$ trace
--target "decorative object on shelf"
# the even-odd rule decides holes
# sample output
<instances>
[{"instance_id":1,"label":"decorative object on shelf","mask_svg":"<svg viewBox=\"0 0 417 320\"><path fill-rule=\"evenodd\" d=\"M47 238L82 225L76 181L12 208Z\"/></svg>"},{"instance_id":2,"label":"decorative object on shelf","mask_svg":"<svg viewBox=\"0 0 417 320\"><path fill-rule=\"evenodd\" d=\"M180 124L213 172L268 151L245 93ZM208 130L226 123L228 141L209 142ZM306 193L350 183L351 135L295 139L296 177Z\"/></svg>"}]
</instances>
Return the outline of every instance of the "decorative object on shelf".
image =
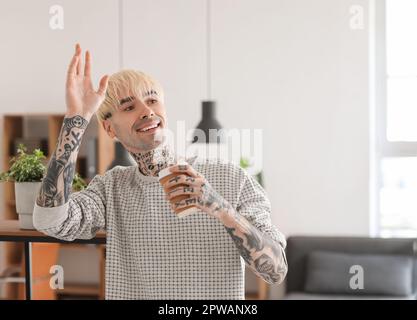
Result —
<instances>
[{"instance_id":1,"label":"decorative object on shelf","mask_svg":"<svg viewBox=\"0 0 417 320\"><path fill-rule=\"evenodd\" d=\"M34 229L32 219L32 215L37 195L38 195L42 180L46 171L46 168L42 161L46 158L40 149L36 149L30 154L27 153L27 148L22 144L20 144L17 149L18 157L13 157L10 161L11 166L9 170L0 174L0 181L15 181L16 212L19 214L19 224L22 229Z\"/></svg>"},{"instance_id":2,"label":"decorative object on shelf","mask_svg":"<svg viewBox=\"0 0 417 320\"><path fill-rule=\"evenodd\" d=\"M240 167L246 170L249 174L253 176L262 187L264 187L263 175L263 171L255 168L252 163L249 159L245 157L241 157L240 162Z\"/></svg>"},{"instance_id":3,"label":"decorative object on shelf","mask_svg":"<svg viewBox=\"0 0 417 320\"><path fill-rule=\"evenodd\" d=\"M75 173L73 180L72 187L72 192L78 192L83 190L87 187L87 183L86 182L81 176L79 173Z\"/></svg>"},{"instance_id":4,"label":"decorative object on shelf","mask_svg":"<svg viewBox=\"0 0 417 320\"><path fill-rule=\"evenodd\" d=\"M133 160L126 149L124 147L119 141L115 141L115 152L114 159L108 167L107 170L109 170L117 166L130 166L134 164Z\"/></svg>"},{"instance_id":5,"label":"decorative object on shelf","mask_svg":"<svg viewBox=\"0 0 417 320\"><path fill-rule=\"evenodd\" d=\"M10 150L9 155L14 155L16 150L17 150L19 145L23 144L26 148L27 149L27 153L33 153L34 150L38 149L42 151L46 158L47 156L48 158L48 140L44 138L15 138L12 142L10 146Z\"/></svg>"},{"instance_id":6,"label":"decorative object on shelf","mask_svg":"<svg viewBox=\"0 0 417 320\"><path fill-rule=\"evenodd\" d=\"M87 140L87 154L85 166L85 173L86 171L85 177L88 179L92 179L98 172L97 164L98 166L97 159L98 149L97 147L98 143L98 139L96 138L91 138Z\"/></svg>"}]
</instances>

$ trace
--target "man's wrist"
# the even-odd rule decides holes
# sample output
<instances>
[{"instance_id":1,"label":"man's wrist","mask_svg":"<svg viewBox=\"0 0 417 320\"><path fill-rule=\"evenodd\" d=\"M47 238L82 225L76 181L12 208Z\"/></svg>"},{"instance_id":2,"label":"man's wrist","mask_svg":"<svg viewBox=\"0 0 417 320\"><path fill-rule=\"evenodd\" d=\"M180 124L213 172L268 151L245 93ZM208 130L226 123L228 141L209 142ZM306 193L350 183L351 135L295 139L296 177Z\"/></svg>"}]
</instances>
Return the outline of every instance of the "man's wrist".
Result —
<instances>
[{"instance_id":1,"label":"man's wrist","mask_svg":"<svg viewBox=\"0 0 417 320\"><path fill-rule=\"evenodd\" d=\"M93 114L89 113L75 112L68 112L65 114L65 118L73 118L77 116L78 116L82 118L88 122L90 122L91 118L92 118Z\"/></svg>"},{"instance_id":2,"label":"man's wrist","mask_svg":"<svg viewBox=\"0 0 417 320\"><path fill-rule=\"evenodd\" d=\"M230 223L233 219L234 214L235 216L235 212L233 208L229 203L225 202L224 201L221 205L217 205L212 209L210 210L214 211L213 215L217 217L220 222L225 225L231 224ZM216 210L216 206L217 208L221 207L222 208Z\"/></svg>"}]
</instances>

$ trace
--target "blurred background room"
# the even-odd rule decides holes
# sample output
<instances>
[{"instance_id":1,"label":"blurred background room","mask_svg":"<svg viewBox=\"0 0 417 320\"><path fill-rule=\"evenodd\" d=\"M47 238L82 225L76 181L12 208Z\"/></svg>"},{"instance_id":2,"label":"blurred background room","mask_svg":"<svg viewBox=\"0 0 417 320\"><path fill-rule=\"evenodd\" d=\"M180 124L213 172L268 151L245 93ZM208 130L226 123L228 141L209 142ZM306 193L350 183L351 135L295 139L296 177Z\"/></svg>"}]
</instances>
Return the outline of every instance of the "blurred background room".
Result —
<instances>
[{"instance_id":1,"label":"blurred background room","mask_svg":"<svg viewBox=\"0 0 417 320\"><path fill-rule=\"evenodd\" d=\"M93 83L97 84L100 76L128 68L145 71L160 81L165 91L165 102L170 128L175 132L194 130L202 118L202 101L216 101L215 117L224 129L261 129L261 140L254 142L262 154L260 166L252 170L266 190L272 205L272 222L286 235L289 270L286 283L268 286L248 269L246 275L246 295L248 299L373 298L415 299L417 282L417 125L417 43L414 39L417 29L417 2L413 0L73 0L0 0L0 130L2 138L0 151L1 171L7 171L20 142L27 146L27 153L40 147L47 159L54 150L65 111L65 78L69 60L77 43L90 50L93 58ZM103 299L105 244L60 244L44 242L31 245L32 273L32 299ZM114 144L95 120L89 127L80 149L77 171L87 184L95 174L105 173L118 153ZM0 240L0 294L2 299L25 299L24 244ZM2 182L0 186L0 236L10 228L3 221L18 220L13 182ZM52 289L50 285L52 265L61 265L65 271L65 287ZM246 168L252 163L243 153L239 163ZM364 281L360 273L349 267L362 266ZM353 279L357 287L349 285Z\"/></svg>"}]
</instances>

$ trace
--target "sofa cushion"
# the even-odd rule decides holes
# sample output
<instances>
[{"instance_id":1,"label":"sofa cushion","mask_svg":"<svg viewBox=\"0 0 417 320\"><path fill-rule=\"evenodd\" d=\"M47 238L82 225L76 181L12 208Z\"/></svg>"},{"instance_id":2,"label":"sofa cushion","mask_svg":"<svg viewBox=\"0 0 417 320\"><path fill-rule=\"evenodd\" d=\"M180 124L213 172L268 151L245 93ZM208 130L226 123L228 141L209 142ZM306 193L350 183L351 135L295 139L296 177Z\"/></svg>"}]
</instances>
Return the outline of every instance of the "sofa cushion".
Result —
<instances>
[{"instance_id":1,"label":"sofa cushion","mask_svg":"<svg viewBox=\"0 0 417 320\"><path fill-rule=\"evenodd\" d=\"M281 299L286 300L416 300L417 297L415 295L405 296L400 296L378 295L363 295L343 294L345 295L337 294L319 294L300 292L293 292L286 295Z\"/></svg>"},{"instance_id":2,"label":"sofa cushion","mask_svg":"<svg viewBox=\"0 0 417 320\"><path fill-rule=\"evenodd\" d=\"M307 259L307 263L305 291L310 293L327 294L348 294L371 295L404 296L409 296L413 294L413 259L407 256L393 255L385 255L351 254L320 251L313 251L308 254ZM363 288L357 286L361 283L360 277L363 269Z\"/></svg>"}]
</instances>

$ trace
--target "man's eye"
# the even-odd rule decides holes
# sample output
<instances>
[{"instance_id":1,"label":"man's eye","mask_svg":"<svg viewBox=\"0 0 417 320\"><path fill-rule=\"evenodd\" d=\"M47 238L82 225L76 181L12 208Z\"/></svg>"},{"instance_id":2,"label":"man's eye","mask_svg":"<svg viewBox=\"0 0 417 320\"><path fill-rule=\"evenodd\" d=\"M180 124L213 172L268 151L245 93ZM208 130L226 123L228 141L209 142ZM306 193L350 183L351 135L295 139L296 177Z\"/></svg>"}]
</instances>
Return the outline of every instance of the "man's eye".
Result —
<instances>
[{"instance_id":1,"label":"man's eye","mask_svg":"<svg viewBox=\"0 0 417 320\"><path fill-rule=\"evenodd\" d=\"M129 111L133 109L135 107L133 106L129 106L125 108L124 111Z\"/></svg>"},{"instance_id":2,"label":"man's eye","mask_svg":"<svg viewBox=\"0 0 417 320\"><path fill-rule=\"evenodd\" d=\"M151 99L147 101L151 104L154 104L158 102L159 101L155 99Z\"/></svg>"}]
</instances>

